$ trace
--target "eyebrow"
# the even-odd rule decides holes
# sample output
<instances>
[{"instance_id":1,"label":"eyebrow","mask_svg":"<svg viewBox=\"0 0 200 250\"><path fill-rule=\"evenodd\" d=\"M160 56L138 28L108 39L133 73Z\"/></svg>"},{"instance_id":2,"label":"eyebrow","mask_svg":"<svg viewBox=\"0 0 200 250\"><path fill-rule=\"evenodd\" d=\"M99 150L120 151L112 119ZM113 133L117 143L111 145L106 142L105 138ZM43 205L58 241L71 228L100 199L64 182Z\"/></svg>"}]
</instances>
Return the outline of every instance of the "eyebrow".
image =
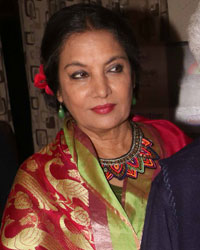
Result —
<instances>
[{"instance_id":1,"label":"eyebrow","mask_svg":"<svg viewBox=\"0 0 200 250\"><path fill-rule=\"evenodd\" d=\"M129 59L125 56L114 56L112 57L104 64L107 65L112 62L118 59L122 59L127 61Z\"/></svg>"},{"instance_id":2,"label":"eyebrow","mask_svg":"<svg viewBox=\"0 0 200 250\"><path fill-rule=\"evenodd\" d=\"M85 67L87 66L79 62L74 61L76 62L73 62L69 64L65 65L64 69L65 69L71 66L76 66Z\"/></svg>"},{"instance_id":3,"label":"eyebrow","mask_svg":"<svg viewBox=\"0 0 200 250\"><path fill-rule=\"evenodd\" d=\"M112 62L118 59L128 60L129 59L125 56L114 56L112 57L104 64L107 65ZM88 66L77 61L75 61L69 64L65 65L64 69L65 69L71 66L77 66L84 67Z\"/></svg>"}]
</instances>

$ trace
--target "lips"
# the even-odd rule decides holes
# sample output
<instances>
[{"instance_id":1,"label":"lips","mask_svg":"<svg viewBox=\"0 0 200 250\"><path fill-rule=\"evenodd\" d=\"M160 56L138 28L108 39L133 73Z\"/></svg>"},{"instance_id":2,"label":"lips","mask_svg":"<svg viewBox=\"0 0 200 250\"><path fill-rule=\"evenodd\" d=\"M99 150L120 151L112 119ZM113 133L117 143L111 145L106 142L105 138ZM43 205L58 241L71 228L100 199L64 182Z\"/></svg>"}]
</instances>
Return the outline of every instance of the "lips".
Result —
<instances>
[{"instance_id":1,"label":"lips","mask_svg":"<svg viewBox=\"0 0 200 250\"><path fill-rule=\"evenodd\" d=\"M107 114L109 113L114 109L115 105L115 104L110 103L108 104L95 106L95 107L91 109L93 111L98 114Z\"/></svg>"}]
</instances>

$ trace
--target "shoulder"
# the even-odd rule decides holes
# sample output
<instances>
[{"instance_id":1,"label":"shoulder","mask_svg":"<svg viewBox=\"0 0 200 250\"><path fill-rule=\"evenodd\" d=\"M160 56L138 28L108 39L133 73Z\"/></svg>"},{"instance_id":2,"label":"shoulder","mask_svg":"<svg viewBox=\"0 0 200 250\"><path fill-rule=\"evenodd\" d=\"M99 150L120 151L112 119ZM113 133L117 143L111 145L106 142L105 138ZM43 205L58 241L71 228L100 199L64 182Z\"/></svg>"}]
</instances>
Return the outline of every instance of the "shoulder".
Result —
<instances>
[{"instance_id":1,"label":"shoulder","mask_svg":"<svg viewBox=\"0 0 200 250\"><path fill-rule=\"evenodd\" d=\"M199 138L176 153L172 156L168 158L160 160L159 163L161 167L161 171L155 179L152 184L152 188L154 195L159 194L159 200L163 202L163 200L167 207L168 205L174 209L176 203L176 210L179 215L191 208L191 213L194 203L198 207L200 212L200 202L199 198L200 188L200 138Z\"/></svg>"},{"instance_id":2,"label":"shoulder","mask_svg":"<svg viewBox=\"0 0 200 250\"><path fill-rule=\"evenodd\" d=\"M20 169L29 169L31 172L31 169L36 169L36 168L40 171L44 166L46 163L56 158L61 158L63 150L67 148L67 146L64 139L63 131L62 130L58 132L56 138L53 140L48 144L42 148L37 152L32 155L24 161L20 167Z\"/></svg>"},{"instance_id":3,"label":"shoulder","mask_svg":"<svg viewBox=\"0 0 200 250\"><path fill-rule=\"evenodd\" d=\"M192 175L196 172L195 178L200 177L200 138L198 138L176 153L170 157L159 161L160 164L162 169L167 169L167 170L170 174L174 178L181 175L184 177Z\"/></svg>"},{"instance_id":4,"label":"shoulder","mask_svg":"<svg viewBox=\"0 0 200 250\"><path fill-rule=\"evenodd\" d=\"M200 209L200 201L199 197L200 191L200 143L200 139L198 139L167 159L161 160L160 159L161 171L153 181L148 201L146 217L144 227L144 232L143 236L142 249L168 249L169 245L174 249L189 249L196 249L194 250L200 249L199 227ZM149 230L151 230L151 235L149 238ZM151 238L154 234L156 238ZM159 237L157 237L158 233L159 231Z\"/></svg>"},{"instance_id":5,"label":"shoulder","mask_svg":"<svg viewBox=\"0 0 200 250\"><path fill-rule=\"evenodd\" d=\"M159 173L161 182L163 187L164 188L169 191L170 194L173 194L176 205L178 210L183 211L185 206L187 208L192 206L192 204L196 204L196 208L197 206L200 210L200 202L199 198L200 188L200 139L195 140L195 141L184 148L177 153L170 157L162 160L160 160L161 172Z\"/></svg>"},{"instance_id":6,"label":"shoulder","mask_svg":"<svg viewBox=\"0 0 200 250\"><path fill-rule=\"evenodd\" d=\"M36 192L41 194L41 191L44 195L46 189L51 190L52 183L55 183L55 179L59 176L62 176L63 172L63 166L65 166L65 172L68 167L68 160L70 163L70 157L63 156L63 148L67 147L65 141L62 137L63 133L59 132L54 140L50 143L41 149L40 151L35 153L23 162L19 168L15 177L12 187L12 192L10 193L10 197L14 197L16 192L22 189L26 193Z\"/></svg>"},{"instance_id":7,"label":"shoulder","mask_svg":"<svg viewBox=\"0 0 200 250\"><path fill-rule=\"evenodd\" d=\"M133 117L133 121L148 125L150 125L154 127L158 130L162 132L162 131L166 132L175 133L173 134L177 133L177 130L179 133L183 133L181 129L173 123L167 120L163 119L149 119L142 116L137 115Z\"/></svg>"},{"instance_id":8,"label":"shoulder","mask_svg":"<svg viewBox=\"0 0 200 250\"><path fill-rule=\"evenodd\" d=\"M181 246L192 245L196 245L195 249L199 249L200 244L200 240L198 235L199 229L199 221L198 219L200 215L200 200L199 198L200 190L200 140L199 138L192 143L175 154L171 157L160 161L161 169L161 182L166 194L169 194L164 196L166 201L171 204L171 208L174 208L178 221L179 227L179 231L182 238ZM189 227L191 238L184 235L188 235L188 229ZM186 244L187 240L189 242Z\"/></svg>"},{"instance_id":9,"label":"shoulder","mask_svg":"<svg viewBox=\"0 0 200 250\"><path fill-rule=\"evenodd\" d=\"M159 231L163 236L160 242L156 240L161 245L167 240L166 235L169 236L170 243L175 244L174 249L187 249L189 245L191 249L199 249L200 243L199 233L200 201L199 197L200 189L200 143L200 139L197 139L174 155L166 159L160 160L161 171L153 181L147 207L146 223L144 229L146 240L154 246L154 242L151 237L147 238L149 229L150 227L155 233L156 236ZM179 247L175 247L178 242ZM159 249L165 249L163 246ZM147 243L144 241L143 245ZM156 249L156 247L150 249Z\"/></svg>"},{"instance_id":10,"label":"shoulder","mask_svg":"<svg viewBox=\"0 0 200 250\"><path fill-rule=\"evenodd\" d=\"M137 122L148 128L153 133L155 137L157 137L159 141L162 146L164 154L164 157L168 157L175 153L192 141L181 129L171 122L167 120L157 119L158 120L149 119L139 116L134 116L133 121Z\"/></svg>"}]
</instances>

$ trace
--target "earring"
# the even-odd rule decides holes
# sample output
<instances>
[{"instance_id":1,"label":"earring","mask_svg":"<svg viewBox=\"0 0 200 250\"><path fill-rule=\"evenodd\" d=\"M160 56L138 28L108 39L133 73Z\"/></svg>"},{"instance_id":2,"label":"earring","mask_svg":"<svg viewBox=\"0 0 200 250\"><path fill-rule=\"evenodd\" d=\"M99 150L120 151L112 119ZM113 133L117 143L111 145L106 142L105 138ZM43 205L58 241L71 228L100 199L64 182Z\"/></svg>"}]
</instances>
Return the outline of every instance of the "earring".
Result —
<instances>
[{"instance_id":1,"label":"earring","mask_svg":"<svg viewBox=\"0 0 200 250\"><path fill-rule=\"evenodd\" d=\"M137 97L133 96L132 101L132 106L136 105L136 98Z\"/></svg>"},{"instance_id":2,"label":"earring","mask_svg":"<svg viewBox=\"0 0 200 250\"><path fill-rule=\"evenodd\" d=\"M65 111L64 111L62 103L60 103L58 112L58 116L61 120L62 119L65 117Z\"/></svg>"}]
</instances>

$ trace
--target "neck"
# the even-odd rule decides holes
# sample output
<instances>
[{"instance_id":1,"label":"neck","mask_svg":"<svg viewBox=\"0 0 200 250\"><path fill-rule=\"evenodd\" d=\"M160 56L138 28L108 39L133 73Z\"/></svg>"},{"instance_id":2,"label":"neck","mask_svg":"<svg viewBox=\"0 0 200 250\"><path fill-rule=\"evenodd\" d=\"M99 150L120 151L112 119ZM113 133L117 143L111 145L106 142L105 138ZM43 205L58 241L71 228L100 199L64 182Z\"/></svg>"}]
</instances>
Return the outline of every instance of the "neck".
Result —
<instances>
[{"instance_id":1,"label":"neck","mask_svg":"<svg viewBox=\"0 0 200 250\"><path fill-rule=\"evenodd\" d=\"M126 154L129 150L131 146L132 142L132 129L129 121L127 120L115 128L114 128L104 131L98 131L85 130L84 128L80 128L84 131L83 132L87 134L91 140L95 148L97 153L100 158L115 158L119 157L124 154Z\"/></svg>"}]
</instances>

